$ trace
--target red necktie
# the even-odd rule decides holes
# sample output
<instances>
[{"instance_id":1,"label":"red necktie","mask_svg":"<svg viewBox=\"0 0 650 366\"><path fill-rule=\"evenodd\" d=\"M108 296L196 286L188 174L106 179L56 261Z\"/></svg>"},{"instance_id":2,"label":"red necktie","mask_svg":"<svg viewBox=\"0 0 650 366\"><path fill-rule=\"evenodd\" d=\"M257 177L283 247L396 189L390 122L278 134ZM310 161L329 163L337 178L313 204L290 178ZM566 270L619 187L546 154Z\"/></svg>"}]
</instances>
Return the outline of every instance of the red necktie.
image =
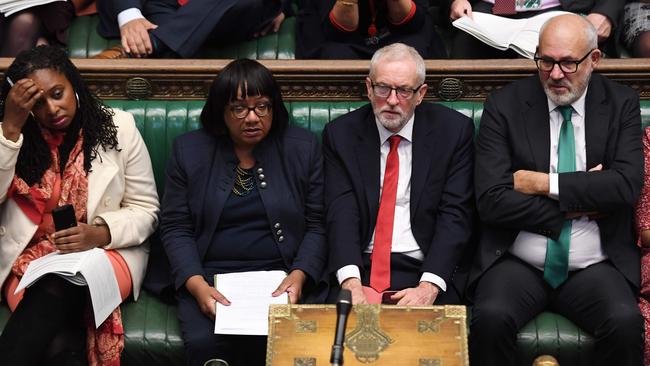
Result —
<instances>
[{"instance_id":1,"label":"red necktie","mask_svg":"<svg viewBox=\"0 0 650 366\"><path fill-rule=\"evenodd\" d=\"M402 137L394 135L389 138L390 146L390 150L387 158L382 191L376 225L375 232L374 244L371 261L370 286L380 293L390 287L390 259L393 230L396 196L399 173L399 158L397 149Z\"/></svg>"},{"instance_id":2,"label":"red necktie","mask_svg":"<svg viewBox=\"0 0 650 366\"><path fill-rule=\"evenodd\" d=\"M181 6L185 5L189 0L177 0L178 4Z\"/></svg>"},{"instance_id":3,"label":"red necktie","mask_svg":"<svg viewBox=\"0 0 650 366\"><path fill-rule=\"evenodd\" d=\"M516 14L516 9L515 0L495 0L494 5L492 11L493 14L498 15L512 15Z\"/></svg>"}]
</instances>

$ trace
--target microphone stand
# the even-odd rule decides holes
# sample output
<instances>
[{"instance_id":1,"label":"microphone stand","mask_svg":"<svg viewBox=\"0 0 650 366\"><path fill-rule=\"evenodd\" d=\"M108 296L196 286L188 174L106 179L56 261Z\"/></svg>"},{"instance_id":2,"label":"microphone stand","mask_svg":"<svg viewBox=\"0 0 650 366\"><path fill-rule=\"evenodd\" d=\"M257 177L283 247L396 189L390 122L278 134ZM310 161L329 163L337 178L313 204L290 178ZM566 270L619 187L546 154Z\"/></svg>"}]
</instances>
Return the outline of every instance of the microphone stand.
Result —
<instances>
[{"instance_id":1,"label":"microphone stand","mask_svg":"<svg viewBox=\"0 0 650 366\"><path fill-rule=\"evenodd\" d=\"M351 291L342 289L337 300L337 321L333 346L332 347L330 361L332 366L342 366L343 364L344 343L345 333L348 316L352 307Z\"/></svg>"}]
</instances>

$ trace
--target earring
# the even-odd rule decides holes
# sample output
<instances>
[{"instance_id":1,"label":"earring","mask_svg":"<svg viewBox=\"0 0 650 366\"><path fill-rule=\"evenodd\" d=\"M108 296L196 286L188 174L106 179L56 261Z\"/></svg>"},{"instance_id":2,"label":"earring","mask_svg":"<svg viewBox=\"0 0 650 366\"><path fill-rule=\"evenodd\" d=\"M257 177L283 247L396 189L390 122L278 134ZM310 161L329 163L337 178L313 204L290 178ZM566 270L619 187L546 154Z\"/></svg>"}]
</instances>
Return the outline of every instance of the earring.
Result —
<instances>
[{"instance_id":1,"label":"earring","mask_svg":"<svg viewBox=\"0 0 650 366\"><path fill-rule=\"evenodd\" d=\"M77 103L77 107L80 108L80 104L79 97L76 91L75 94L75 95Z\"/></svg>"}]
</instances>

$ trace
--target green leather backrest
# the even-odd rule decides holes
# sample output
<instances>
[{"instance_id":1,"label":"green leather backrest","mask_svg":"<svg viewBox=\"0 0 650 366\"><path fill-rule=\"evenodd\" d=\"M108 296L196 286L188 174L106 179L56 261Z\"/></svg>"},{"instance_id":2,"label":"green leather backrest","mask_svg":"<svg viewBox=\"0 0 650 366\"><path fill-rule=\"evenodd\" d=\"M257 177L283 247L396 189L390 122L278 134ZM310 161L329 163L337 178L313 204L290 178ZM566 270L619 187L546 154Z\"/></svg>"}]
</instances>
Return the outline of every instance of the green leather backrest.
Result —
<instances>
[{"instance_id":1,"label":"green leather backrest","mask_svg":"<svg viewBox=\"0 0 650 366\"><path fill-rule=\"evenodd\" d=\"M105 102L112 107L121 109L133 114L138 128L143 136L151 157L158 189L161 194L164 183L165 166L174 138L182 133L196 129L200 127L200 115L204 102L200 101L135 101L109 100ZM286 106L289 112L291 123L311 131L320 139L322 131L326 123L365 104L365 102L287 102ZM479 122L483 104L479 102L449 102L444 104L461 112L474 120L476 126Z\"/></svg>"},{"instance_id":2,"label":"green leather backrest","mask_svg":"<svg viewBox=\"0 0 650 366\"><path fill-rule=\"evenodd\" d=\"M224 47L205 47L197 57L201 58L230 59L239 58L262 59L295 59L295 17L289 17L283 23L278 33L273 33L261 38ZM76 18L69 29L68 50L70 58L86 58L96 55L103 50L119 43L120 39L107 39L100 36L96 30L99 19L97 15Z\"/></svg>"},{"instance_id":3,"label":"green leather backrest","mask_svg":"<svg viewBox=\"0 0 650 366\"><path fill-rule=\"evenodd\" d=\"M109 100L105 102L112 107L124 110L133 114L138 128L142 134L151 156L155 176L160 194L164 185L164 175L166 161L174 138L182 133L196 129L200 127L200 115L204 102L200 101L135 101ZM315 133L319 139L326 123L365 104L365 102L355 102L338 101L334 102L289 102L285 103L290 115L290 123L302 127ZM461 102L444 102L440 103L456 110L471 118L475 125L477 133L483 107L481 102L459 101ZM641 101L642 126L650 126L650 101Z\"/></svg>"}]
</instances>

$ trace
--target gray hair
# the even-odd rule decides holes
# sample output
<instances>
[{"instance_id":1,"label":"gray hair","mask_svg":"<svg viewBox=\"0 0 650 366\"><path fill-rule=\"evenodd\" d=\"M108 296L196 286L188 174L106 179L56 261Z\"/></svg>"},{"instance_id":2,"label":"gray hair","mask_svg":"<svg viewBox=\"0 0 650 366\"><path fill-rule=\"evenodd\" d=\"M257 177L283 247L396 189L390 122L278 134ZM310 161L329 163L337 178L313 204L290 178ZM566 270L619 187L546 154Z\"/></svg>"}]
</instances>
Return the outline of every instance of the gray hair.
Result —
<instances>
[{"instance_id":1,"label":"gray hair","mask_svg":"<svg viewBox=\"0 0 650 366\"><path fill-rule=\"evenodd\" d=\"M598 48L598 33L594 25L583 16L575 14L571 14L574 16L580 18L583 24L583 35L586 43L589 49L593 49ZM543 33L547 27L548 24L552 22L554 18L551 18L545 22L540 29L538 43L541 43L541 38ZM568 16L566 15L560 15L563 16Z\"/></svg>"},{"instance_id":2,"label":"gray hair","mask_svg":"<svg viewBox=\"0 0 650 366\"><path fill-rule=\"evenodd\" d=\"M416 63L416 73L418 80L418 84L423 84L425 80L426 70L423 58L421 56L415 48L406 45L402 43L394 43L377 50L374 54L370 62L369 73L369 77L374 80L373 76L374 76L376 65L381 60L386 60L391 61L398 60L402 60L407 57Z\"/></svg>"}]
</instances>

